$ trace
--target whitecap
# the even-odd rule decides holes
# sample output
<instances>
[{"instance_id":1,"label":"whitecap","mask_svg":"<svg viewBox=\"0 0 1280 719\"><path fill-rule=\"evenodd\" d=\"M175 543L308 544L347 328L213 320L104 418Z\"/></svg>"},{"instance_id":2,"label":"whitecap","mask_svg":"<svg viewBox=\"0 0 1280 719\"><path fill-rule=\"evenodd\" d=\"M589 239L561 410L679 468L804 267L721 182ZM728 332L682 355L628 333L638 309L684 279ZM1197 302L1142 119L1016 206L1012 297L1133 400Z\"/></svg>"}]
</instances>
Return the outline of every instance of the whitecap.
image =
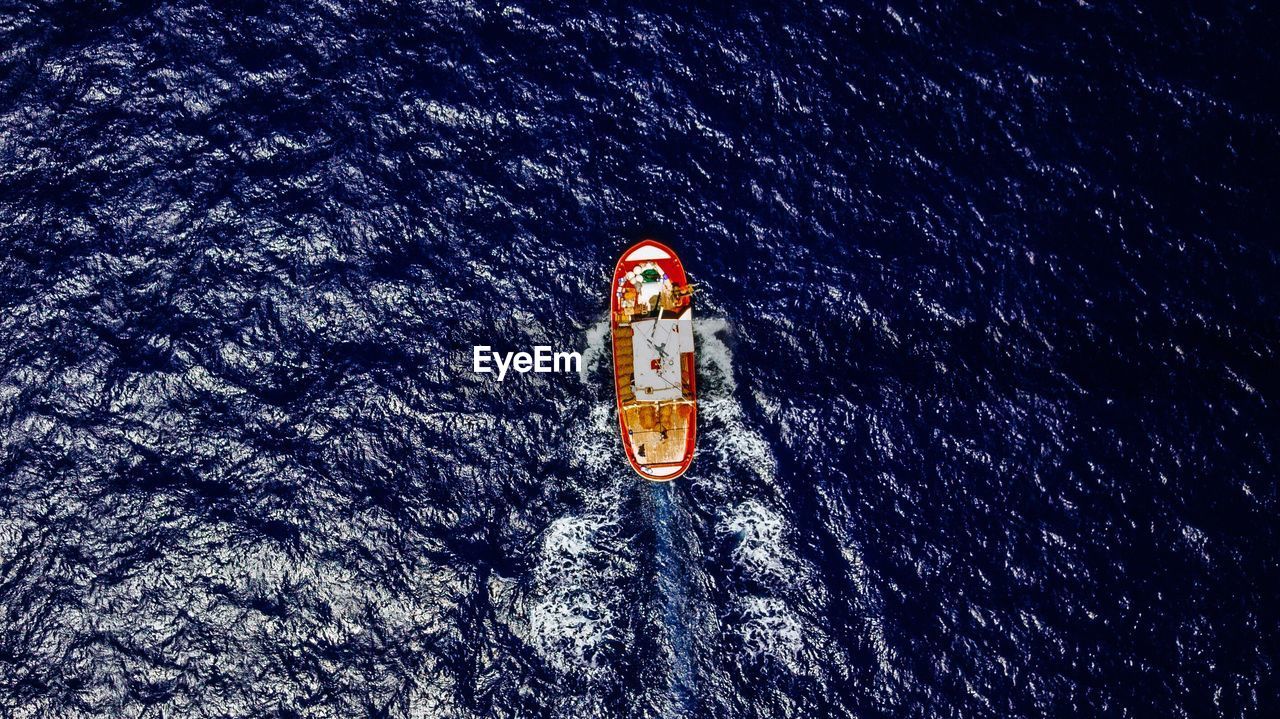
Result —
<instances>
[{"instance_id":1,"label":"whitecap","mask_svg":"<svg viewBox=\"0 0 1280 719\"><path fill-rule=\"evenodd\" d=\"M595 679L606 675L611 667L604 659L605 648L620 641L617 600L612 588L627 567L625 560L615 559L615 521L602 513L558 518L543 532L538 562L533 572L533 585L526 622L512 628L551 666L559 672Z\"/></svg>"},{"instance_id":2,"label":"whitecap","mask_svg":"<svg viewBox=\"0 0 1280 719\"><path fill-rule=\"evenodd\" d=\"M717 526L717 533L724 537L737 537L737 542L731 551L731 556L736 564L757 578L769 577L782 579L788 575L784 557L786 550L783 542L786 526L784 519L755 499L750 499L736 506Z\"/></svg>"},{"instance_id":3,"label":"whitecap","mask_svg":"<svg viewBox=\"0 0 1280 719\"><path fill-rule=\"evenodd\" d=\"M800 659L804 644L804 628L800 619L788 610L783 600L766 597L746 597L738 602L734 608L744 617L742 623L736 627L736 631L749 655L757 659L768 657L778 661L794 673L802 673Z\"/></svg>"}]
</instances>

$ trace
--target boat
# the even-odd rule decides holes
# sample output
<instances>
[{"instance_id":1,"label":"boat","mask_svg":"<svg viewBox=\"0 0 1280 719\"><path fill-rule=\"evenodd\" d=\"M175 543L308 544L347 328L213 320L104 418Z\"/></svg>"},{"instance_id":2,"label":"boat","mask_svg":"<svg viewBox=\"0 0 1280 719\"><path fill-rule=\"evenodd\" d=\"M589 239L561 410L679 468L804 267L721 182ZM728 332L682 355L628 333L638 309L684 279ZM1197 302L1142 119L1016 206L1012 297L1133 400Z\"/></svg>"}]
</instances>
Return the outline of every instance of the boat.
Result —
<instances>
[{"instance_id":1,"label":"boat","mask_svg":"<svg viewBox=\"0 0 1280 719\"><path fill-rule=\"evenodd\" d=\"M660 482L671 481L685 473L693 458L696 436L696 368L692 318L693 290L680 260L671 248L648 238L627 249L616 264L611 287L611 326L614 381L622 443L632 468L644 479Z\"/></svg>"}]
</instances>

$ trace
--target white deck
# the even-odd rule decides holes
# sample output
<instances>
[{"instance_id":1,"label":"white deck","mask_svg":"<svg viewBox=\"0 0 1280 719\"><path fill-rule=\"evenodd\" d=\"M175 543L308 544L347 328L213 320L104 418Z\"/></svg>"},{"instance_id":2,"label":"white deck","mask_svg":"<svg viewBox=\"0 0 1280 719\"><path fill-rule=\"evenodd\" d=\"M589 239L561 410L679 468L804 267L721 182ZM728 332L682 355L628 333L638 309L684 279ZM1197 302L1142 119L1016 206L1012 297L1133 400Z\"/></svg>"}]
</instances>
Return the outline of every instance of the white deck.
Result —
<instances>
[{"instance_id":1,"label":"white deck","mask_svg":"<svg viewBox=\"0 0 1280 719\"><path fill-rule=\"evenodd\" d=\"M632 342L636 400L642 401L662 401L679 399L683 396L680 353L693 351L692 318L676 319L651 319L634 322Z\"/></svg>"}]
</instances>

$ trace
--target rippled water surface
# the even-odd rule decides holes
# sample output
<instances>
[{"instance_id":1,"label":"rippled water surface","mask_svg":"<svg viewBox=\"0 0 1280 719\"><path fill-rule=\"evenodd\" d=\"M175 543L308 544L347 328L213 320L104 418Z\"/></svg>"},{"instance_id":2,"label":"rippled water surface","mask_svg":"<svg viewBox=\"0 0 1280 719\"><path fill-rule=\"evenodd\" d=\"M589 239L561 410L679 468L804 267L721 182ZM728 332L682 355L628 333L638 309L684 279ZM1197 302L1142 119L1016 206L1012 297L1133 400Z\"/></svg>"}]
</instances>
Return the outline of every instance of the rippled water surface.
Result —
<instances>
[{"instance_id":1,"label":"rippled water surface","mask_svg":"<svg viewBox=\"0 0 1280 719\"><path fill-rule=\"evenodd\" d=\"M1102 3L790 4L697 9L658 4L523 5L317 1L214 6L178 1L0 5L0 717L1262 717L1280 714L1276 479L1280 263L1277 247L1277 15L1264 5L1155 3L1124 9ZM618 253L645 234L674 245L699 288L699 451L689 475L666 487L639 482L620 450L608 374L607 284ZM585 353L580 374L477 376L470 371L473 344L509 351L545 344Z\"/></svg>"}]
</instances>

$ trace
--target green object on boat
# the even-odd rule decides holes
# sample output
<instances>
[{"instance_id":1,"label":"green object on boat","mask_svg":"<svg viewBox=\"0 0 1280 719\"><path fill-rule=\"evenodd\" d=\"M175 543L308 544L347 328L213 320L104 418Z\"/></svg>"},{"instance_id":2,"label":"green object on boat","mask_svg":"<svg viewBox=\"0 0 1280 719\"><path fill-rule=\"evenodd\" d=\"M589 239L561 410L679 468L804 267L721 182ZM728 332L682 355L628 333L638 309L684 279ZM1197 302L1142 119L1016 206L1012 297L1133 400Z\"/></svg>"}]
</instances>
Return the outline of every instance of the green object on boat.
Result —
<instances>
[{"instance_id":1,"label":"green object on boat","mask_svg":"<svg viewBox=\"0 0 1280 719\"><path fill-rule=\"evenodd\" d=\"M658 280L660 276L659 271L652 269L645 269L641 274L644 280L648 282L653 282Z\"/></svg>"}]
</instances>

